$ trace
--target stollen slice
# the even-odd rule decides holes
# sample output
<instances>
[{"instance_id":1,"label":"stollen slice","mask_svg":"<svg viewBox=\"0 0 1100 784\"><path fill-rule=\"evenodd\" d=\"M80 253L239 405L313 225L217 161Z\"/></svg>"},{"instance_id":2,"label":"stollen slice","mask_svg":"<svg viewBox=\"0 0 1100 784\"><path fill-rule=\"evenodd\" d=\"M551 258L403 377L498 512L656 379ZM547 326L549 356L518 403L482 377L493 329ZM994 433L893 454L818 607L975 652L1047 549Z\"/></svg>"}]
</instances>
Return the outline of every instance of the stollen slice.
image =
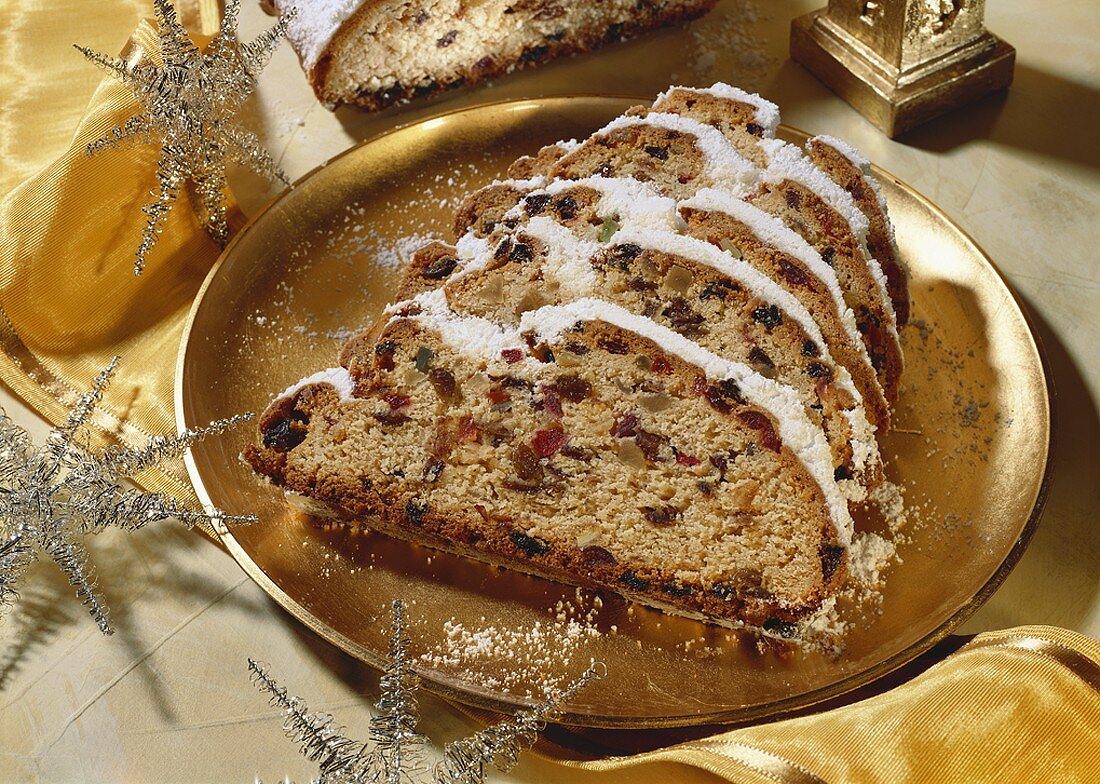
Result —
<instances>
[{"instance_id":1,"label":"stollen slice","mask_svg":"<svg viewBox=\"0 0 1100 784\"><path fill-rule=\"evenodd\" d=\"M831 474L829 450L820 429L807 419L796 392L742 365L720 358L674 332L607 302L589 299L530 312L512 329L450 311L440 290L396 306L376 341L344 353L344 366L305 380L274 401L260 421L261 440L245 452L253 468L280 486L341 517L363 521L383 532L479 560L574 584L606 589L663 609L728 625L749 624L781 636L798 637L800 624L844 581L852 518Z\"/></svg>"}]
</instances>

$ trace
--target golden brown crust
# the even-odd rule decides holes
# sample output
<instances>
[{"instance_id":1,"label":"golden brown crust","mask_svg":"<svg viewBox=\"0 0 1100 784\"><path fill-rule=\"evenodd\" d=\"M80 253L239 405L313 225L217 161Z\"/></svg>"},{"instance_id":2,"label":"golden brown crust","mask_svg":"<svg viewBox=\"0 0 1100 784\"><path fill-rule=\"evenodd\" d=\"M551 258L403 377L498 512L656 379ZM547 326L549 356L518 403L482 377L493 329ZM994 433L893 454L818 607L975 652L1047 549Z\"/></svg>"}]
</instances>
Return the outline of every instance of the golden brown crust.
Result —
<instances>
[{"instance_id":1,"label":"golden brown crust","mask_svg":"<svg viewBox=\"0 0 1100 784\"><path fill-rule=\"evenodd\" d=\"M805 607L797 609L775 606L739 597L737 590L751 586L732 586L730 591L709 589L684 583L666 570L650 566L623 564L614 566L595 562L580 547L565 548L553 558L528 557L509 535L516 532L506 521L497 521L495 534L488 537L464 523L425 516L421 524L414 527L402 524L375 507L360 518L369 528L391 537L431 547L450 554L566 584L599 591L610 591L630 600L675 614L697 617L717 625L735 628L745 625L761 630L772 636L790 639L798 636L796 623L809 615L840 588L848 573L848 557L831 536L822 540L820 558L832 564L832 577L809 600ZM624 566L635 575L632 586L622 580ZM645 583L644 591L633 587Z\"/></svg>"}]
</instances>

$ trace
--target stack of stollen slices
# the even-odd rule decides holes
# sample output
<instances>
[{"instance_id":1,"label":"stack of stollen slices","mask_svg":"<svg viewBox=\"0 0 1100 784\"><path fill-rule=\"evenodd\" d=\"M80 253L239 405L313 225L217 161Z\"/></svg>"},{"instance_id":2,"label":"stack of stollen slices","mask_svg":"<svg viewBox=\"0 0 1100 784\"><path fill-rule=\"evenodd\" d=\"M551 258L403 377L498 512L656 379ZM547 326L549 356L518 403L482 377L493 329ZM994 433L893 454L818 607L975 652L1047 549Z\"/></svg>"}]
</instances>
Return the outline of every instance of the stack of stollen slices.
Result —
<instances>
[{"instance_id":1,"label":"stack of stollen slices","mask_svg":"<svg viewBox=\"0 0 1100 784\"><path fill-rule=\"evenodd\" d=\"M345 344L338 367L310 376L279 395L260 421L261 442L245 453L255 470L317 508L401 538L552 579L612 591L671 612L797 638L806 620L844 584L853 531L849 507L883 479L875 434L886 431L902 368L897 316L908 312L906 281L880 191L865 160L839 140L817 136L804 150L776 139L777 107L758 97L720 83L708 89L671 88L649 108L634 108L583 141L559 142L513 164L506 179L469 195L455 214L456 243L430 242L415 254L394 303L377 323Z\"/></svg>"}]
</instances>

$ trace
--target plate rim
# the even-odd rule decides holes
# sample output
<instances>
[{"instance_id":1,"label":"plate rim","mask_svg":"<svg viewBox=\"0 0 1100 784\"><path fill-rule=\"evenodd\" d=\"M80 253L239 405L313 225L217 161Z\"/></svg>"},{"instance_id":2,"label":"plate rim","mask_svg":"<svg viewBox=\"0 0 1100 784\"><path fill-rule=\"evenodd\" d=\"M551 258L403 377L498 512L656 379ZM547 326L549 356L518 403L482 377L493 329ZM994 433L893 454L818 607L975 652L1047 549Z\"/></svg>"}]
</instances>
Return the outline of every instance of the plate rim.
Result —
<instances>
[{"instance_id":1,"label":"plate rim","mask_svg":"<svg viewBox=\"0 0 1100 784\"><path fill-rule=\"evenodd\" d=\"M913 644L873 666L821 688L759 705L714 711L710 713L659 717L624 717L566 711L554 721L567 726L613 729L656 729L750 722L766 717L780 718L795 711L803 710L875 682L927 652L965 622L998 590L1030 545L1048 499L1055 443L1055 390L1047 355L1032 312L1012 285L974 237L928 197L882 167L871 164L876 177L886 177L949 224L993 273L997 282L1006 291L1027 328L1031 348L1038 358L1043 378L1043 423L1046 429L1042 475L1032 509L1011 549L980 589L952 615ZM178 432L186 429L183 381L192 331L206 294L237 243L282 200L288 198L299 185L338 160L399 131L445 117L476 113L495 107L528 104L568 103L581 99L615 100L645 102L651 99L635 95L608 93L577 93L488 101L433 113L408 122L398 124L363 139L306 172L260 207L231 239L207 273L190 306L177 351L173 387L174 413ZM327 642L376 669L385 669L385 658L320 621L265 573L221 521L214 521L217 538L249 578L291 616ZM420 678L424 689L446 699L492 712L509 711L528 705L530 701L490 698L426 676ZM214 506L189 448L183 456L187 475L202 505L207 508ZM784 124L779 127L810 138L811 134Z\"/></svg>"}]
</instances>

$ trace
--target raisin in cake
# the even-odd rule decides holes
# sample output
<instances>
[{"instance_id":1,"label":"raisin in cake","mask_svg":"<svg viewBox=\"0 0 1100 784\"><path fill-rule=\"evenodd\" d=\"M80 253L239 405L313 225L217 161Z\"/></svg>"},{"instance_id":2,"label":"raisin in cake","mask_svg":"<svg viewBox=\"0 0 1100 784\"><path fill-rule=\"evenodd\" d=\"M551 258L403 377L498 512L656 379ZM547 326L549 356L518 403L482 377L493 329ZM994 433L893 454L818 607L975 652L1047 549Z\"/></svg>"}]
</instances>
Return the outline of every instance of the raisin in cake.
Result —
<instances>
[{"instance_id":1,"label":"raisin in cake","mask_svg":"<svg viewBox=\"0 0 1100 784\"><path fill-rule=\"evenodd\" d=\"M429 95L496 76L520 67L533 66L559 56L579 53L653 29L702 16L717 0L661 0L657 2L614 0L582 3L565 0L319 0L306 3L276 0L270 4L283 10L295 7L298 15L290 22L287 34L319 99L330 109L345 104L376 110L405 99Z\"/></svg>"},{"instance_id":2,"label":"raisin in cake","mask_svg":"<svg viewBox=\"0 0 1100 784\"><path fill-rule=\"evenodd\" d=\"M845 581L852 524L848 508L882 478L875 433L886 431L902 368L897 320L908 311L907 284L883 197L867 162L840 140L816 136L804 150L776 139L778 110L765 100L720 83L709 88L674 87L583 139L560 142L514 162L505 178L469 194L453 216L455 242L432 241L416 251L388 313L343 346L339 366L305 379L279 395L262 417L260 440L245 453L253 468L305 503L406 539L556 580L606 589L672 612L790 637Z\"/></svg>"}]
</instances>

